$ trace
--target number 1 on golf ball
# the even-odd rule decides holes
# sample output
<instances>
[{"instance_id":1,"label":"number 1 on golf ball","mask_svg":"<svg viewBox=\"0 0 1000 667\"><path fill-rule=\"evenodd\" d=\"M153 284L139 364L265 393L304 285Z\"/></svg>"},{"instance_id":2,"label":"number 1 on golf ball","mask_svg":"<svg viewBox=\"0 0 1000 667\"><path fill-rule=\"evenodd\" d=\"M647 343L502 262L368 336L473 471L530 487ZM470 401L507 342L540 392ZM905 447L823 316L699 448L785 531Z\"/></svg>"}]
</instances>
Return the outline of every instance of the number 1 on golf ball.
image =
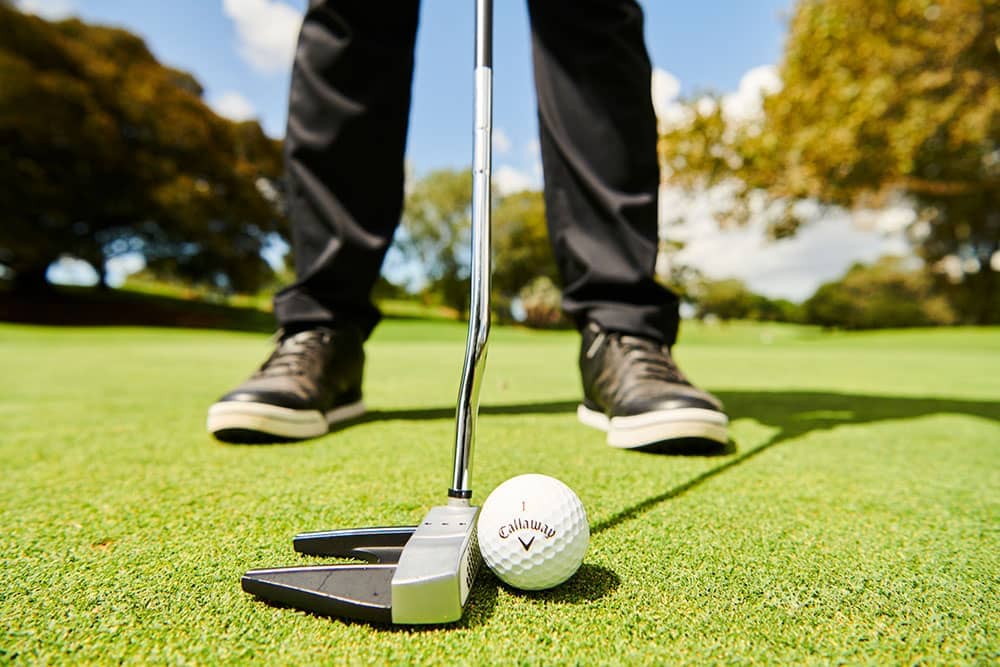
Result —
<instances>
[{"instance_id":1,"label":"number 1 on golf ball","mask_svg":"<svg viewBox=\"0 0 1000 667\"><path fill-rule=\"evenodd\" d=\"M585 510L578 496L564 483L552 477L539 474L526 474L509 479L496 488L482 504L477 525L479 542L484 561L501 580L514 587L526 590L540 590L554 587L569 579L580 567L589 543L589 527Z\"/></svg>"}]
</instances>

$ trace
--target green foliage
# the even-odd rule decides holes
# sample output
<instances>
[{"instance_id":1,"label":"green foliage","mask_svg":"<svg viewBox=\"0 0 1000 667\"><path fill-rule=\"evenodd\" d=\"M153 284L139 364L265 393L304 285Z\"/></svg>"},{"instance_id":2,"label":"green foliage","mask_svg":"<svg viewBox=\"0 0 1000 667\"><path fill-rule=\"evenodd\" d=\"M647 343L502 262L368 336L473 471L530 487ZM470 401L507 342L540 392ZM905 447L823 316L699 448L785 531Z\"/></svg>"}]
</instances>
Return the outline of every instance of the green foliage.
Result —
<instances>
[{"instance_id":1,"label":"green foliage","mask_svg":"<svg viewBox=\"0 0 1000 667\"><path fill-rule=\"evenodd\" d=\"M428 290L440 296L444 304L454 308L460 313L466 312L468 306L469 290L466 280L469 274L471 213L470 208L472 185L469 170L437 170L416 181L407 193L402 223L404 232L398 240L399 249L413 261L419 262L429 281Z\"/></svg>"},{"instance_id":2,"label":"green foliage","mask_svg":"<svg viewBox=\"0 0 1000 667\"><path fill-rule=\"evenodd\" d=\"M803 306L808 323L852 329L890 328L954 324L957 318L947 299L937 291L933 280L925 271L907 269L903 260L895 257L886 257L871 266L856 264L840 280L822 285Z\"/></svg>"},{"instance_id":3,"label":"green foliage","mask_svg":"<svg viewBox=\"0 0 1000 667\"><path fill-rule=\"evenodd\" d=\"M545 276L553 283L558 284L559 276L548 238L544 200L541 191L523 191L501 197L497 200L493 212L493 259L494 263L493 286L498 293L505 296L516 295L519 291L538 277Z\"/></svg>"},{"instance_id":4,"label":"green foliage","mask_svg":"<svg viewBox=\"0 0 1000 667\"><path fill-rule=\"evenodd\" d=\"M739 200L729 217L745 220L754 193L762 192L785 206L770 222L774 236L793 234L800 222L790 208L799 198L842 206L877 206L900 193L912 199L920 214L909 232L920 256L934 269L946 258L958 258L963 268L951 290L964 322L1000 322L997 273L991 262L1000 245L1000 58L996 36L1000 31L1000 11L995 0L800 0L796 6L781 68L782 89L764 100L763 118L742 122L728 120L720 107L691 105L692 123L672 128L661 136L660 152L670 180L690 188L725 182L735 188Z\"/></svg>"},{"instance_id":5,"label":"green foliage","mask_svg":"<svg viewBox=\"0 0 1000 667\"><path fill-rule=\"evenodd\" d=\"M802 320L801 308L795 304L783 299L776 300L754 293L739 279L728 279L715 281L702 279L693 288L688 296L696 305L696 317L702 319L710 316L725 320L735 320L739 319L761 321L797 322Z\"/></svg>"},{"instance_id":6,"label":"green foliage","mask_svg":"<svg viewBox=\"0 0 1000 667\"><path fill-rule=\"evenodd\" d=\"M532 280L520 289L519 294L525 315L524 324L536 328L561 328L570 327L570 322L561 311L561 290L548 276L542 275Z\"/></svg>"},{"instance_id":7,"label":"green foliage","mask_svg":"<svg viewBox=\"0 0 1000 667\"><path fill-rule=\"evenodd\" d=\"M493 290L495 306L502 320L511 320L510 305L516 296L524 300L526 290L531 296L532 304L524 303L527 318L525 323L531 326L547 327L558 326L565 323L560 311L560 278L548 237L543 196L540 191L523 191L499 197L493 211ZM550 304L553 291L555 295L554 306ZM555 312L548 312L554 307Z\"/></svg>"},{"instance_id":8,"label":"green foliage","mask_svg":"<svg viewBox=\"0 0 1000 667\"><path fill-rule=\"evenodd\" d=\"M280 144L266 137L256 122L234 123L216 116L201 100L201 87L189 74L159 65L140 38L122 30L88 25L77 20L52 23L0 6L0 123L0 257L21 284L38 283L49 263L64 253L88 260L101 273L108 256L140 251L156 274L252 292L272 273L259 254L268 234L283 231L283 222L274 205L276 191L264 194L261 187L280 173Z\"/></svg>"},{"instance_id":9,"label":"green foliage","mask_svg":"<svg viewBox=\"0 0 1000 667\"><path fill-rule=\"evenodd\" d=\"M403 232L397 245L407 257L420 263L429 281L427 296L461 313L467 309L469 292L470 224L471 176L469 170L438 170L416 181L408 192L403 220ZM510 319L510 302L533 280L543 276L553 285L559 278L547 235L544 201L539 191L524 191L495 198L492 217L492 249L494 306L502 320Z\"/></svg>"},{"instance_id":10,"label":"green foliage","mask_svg":"<svg viewBox=\"0 0 1000 667\"><path fill-rule=\"evenodd\" d=\"M707 281L702 285L696 298L696 316L702 318L711 315L723 320L738 319L750 319L755 295L738 279L728 279L717 281Z\"/></svg>"}]
</instances>

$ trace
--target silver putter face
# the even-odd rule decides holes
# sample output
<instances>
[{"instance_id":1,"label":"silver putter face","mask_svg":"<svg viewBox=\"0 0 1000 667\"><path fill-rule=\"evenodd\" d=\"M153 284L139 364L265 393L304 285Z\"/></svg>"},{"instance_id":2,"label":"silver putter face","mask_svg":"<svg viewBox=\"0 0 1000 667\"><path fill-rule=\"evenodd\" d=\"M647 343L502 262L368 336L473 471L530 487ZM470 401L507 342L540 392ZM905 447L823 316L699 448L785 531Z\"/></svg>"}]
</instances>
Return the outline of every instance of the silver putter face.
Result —
<instances>
[{"instance_id":1,"label":"silver putter face","mask_svg":"<svg viewBox=\"0 0 1000 667\"><path fill-rule=\"evenodd\" d=\"M455 504L431 508L402 551L391 584L391 617L395 624L427 624L452 622L460 619L481 560L475 528L479 507Z\"/></svg>"}]
</instances>

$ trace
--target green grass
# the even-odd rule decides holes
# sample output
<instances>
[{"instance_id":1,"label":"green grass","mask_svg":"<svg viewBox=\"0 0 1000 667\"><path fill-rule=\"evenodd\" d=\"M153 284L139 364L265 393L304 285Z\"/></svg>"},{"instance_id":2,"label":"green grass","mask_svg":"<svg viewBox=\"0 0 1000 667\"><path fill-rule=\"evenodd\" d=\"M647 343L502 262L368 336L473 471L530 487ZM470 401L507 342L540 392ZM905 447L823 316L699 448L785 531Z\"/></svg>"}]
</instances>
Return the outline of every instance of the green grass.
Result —
<instances>
[{"instance_id":1,"label":"green grass","mask_svg":"<svg viewBox=\"0 0 1000 667\"><path fill-rule=\"evenodd\" d=\"M0 551L0 662L28 663L329 664L640 663L997 664L1000 653L1000 329L973 329L837 334L801 327L737 324L716 328L685 326L678 355L689 374L722 397L732 414L735 451L723 456L668 456L614 451L574 420L576 335L497 328L492 341L473 476L478 499L510 475L533 471L556 475L575 489L587 506L594 536L584 566L573 581L548 593L523 594L502 586L488 573L480 577L463 621L451 627L394 630L332 620L266 605L240 592L239 575L248 568L315 562L292 552L290 537L301 530L414 522L442 499L450 478L452 415L464 341L461 324L402 320L385 322L369 345L366 401L382 417L315 441L281 446L231 447L213 442L202 432L205 407L260 361L270 345L262 334L146 329L0 326Z\"/></svg>"}]
</instances>

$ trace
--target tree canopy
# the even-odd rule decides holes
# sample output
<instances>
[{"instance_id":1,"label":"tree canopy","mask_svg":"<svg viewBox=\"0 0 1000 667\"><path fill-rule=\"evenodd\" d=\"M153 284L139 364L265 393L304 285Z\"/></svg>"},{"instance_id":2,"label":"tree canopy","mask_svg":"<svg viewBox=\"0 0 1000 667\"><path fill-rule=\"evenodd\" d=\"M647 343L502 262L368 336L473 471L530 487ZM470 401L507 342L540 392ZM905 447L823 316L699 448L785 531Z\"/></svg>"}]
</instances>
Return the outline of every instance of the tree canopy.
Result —
<instances>
[{"instance_id":1,"label":"tree canopy","mask_svg":"<svg viewBox=\"0 0 1000 667\"><path fill-rule=\"evenodd\" d=\"M926 273L907 269L904 261L896 257L885 257L870 266L856 264L839 280L824 284L802 305L805 321L825 326L853 329L942 325L955 323L955 314L947 300L937 291Z\"/></svg>"},{"instance_id":2,"label":"tree canopy","mask_svg":"<svg viewBox=\"0 0 1000 667\"><path fill-rule=\"evenodd\" d=\"M780 205L770 227L775 237L793 233L802 221L795 216L794 202L805 199L846 207L874 207L902 195L913 201L919 215L907 231L919 255L948 287L964 321L1000 322L1000 290L997 275L1000 245L1000 71L1000 9L994 0L800 0L794 12L780 72L782 88L764 99L760 117L734 120L716 100L690 100L688 122L676 124L661 135L660 150L667 180L692 189L725 183L737 196L729 218L746 219L752 200L761 194Z\"/></svg>"},{"instance_id":3,"label":"tree canopy","mask_svg":"<svg viewBox=\"0 0 1000 667\"><path fill-rule=\"evenodd\" d=\"M456 170L445 169L432 172L417 180L408 190L403 218L403 233L396 242L404 255L421 266L428 282L428 290L439 295L443 302L461 312L467 308L470 253L471 202L471 174L468 169ZM536 278L544 276L553 281L558 280L558 272L548 243L543 195L537 191L524 191L495 197L492 218L492 245L494 305L503 315L519 292Z\"/></svg>"},{"instance_id":4,"label":"tree canopy","mask_svg":"<svg viewBox=\"0 0 1000 667\"><path fill-rule=\"evenodd\" d=\"M527 322L551 326L561 322L559 286L561 282L548 236L545 207L542 193L535 190L524 190L499 197L493 213L494 301L502 316L511 315L510 308L514 298L519 297L525 307ZM537 301L537 311L544 302L547 309L545 317L535 316L529 304Z\"/></svg>"},{"instance_id":5,"label":"tree canopy","mask_svg":"<svg viewBox=\"0 0 1000 667\"><path fill-rule=\"evenodd\" d=\"M428 289L438 294L444 303L463 313L468 305L468 288L465 281L469 274L469 250L471 219L470 205L472 186L469 170L443 170L433 171L417 181L408 189L402 218L403 234L397 238L397 245L410 260L419 264L428 282Z\"/></svg>"},{"instance_id":6,"label":"tree canopy","mask_svg":"<svg viewBox=\"0 0 1000 667\"><path fill-rule=\"evenodd\" d=\"M85 24L77 19L51 23L0 4L0 165L0 262L14 270L16 285L37 286L43 282L47 266L64 253L86 259L101 273L107 258L128 252L141 252L152 272L242 290L256 290L272 273L259 253L271 233L284 230L284 222L276 206L279 196L273 181L280 173L280 143L267 137L256 122L233 123L214 114L201 99L202 88L191 75L159 64L141 39L123 30Z\"/></svg>"}]
</instances>

